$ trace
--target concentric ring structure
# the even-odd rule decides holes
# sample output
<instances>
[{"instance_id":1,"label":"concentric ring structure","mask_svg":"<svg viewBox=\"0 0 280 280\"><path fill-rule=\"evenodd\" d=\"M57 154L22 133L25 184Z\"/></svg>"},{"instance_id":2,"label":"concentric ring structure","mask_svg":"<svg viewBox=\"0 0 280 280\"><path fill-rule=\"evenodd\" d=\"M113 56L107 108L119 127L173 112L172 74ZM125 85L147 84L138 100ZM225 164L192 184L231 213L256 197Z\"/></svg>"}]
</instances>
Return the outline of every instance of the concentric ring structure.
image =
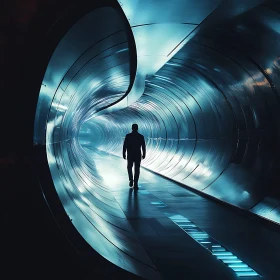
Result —
<instances>
[{"instance_id":1,"label":"concentric ring structure","mask_svg":"<svg viewBox=\"0 0 280 280\"><path fill-rule=\"evenodd\" d=\"M101 151L121 157L124 135L129 132L132 123L137 123L147 142L147 157L142 163L143 167L224 202L251 212L280 224L279 156L280 116L280 14L274 1L247 0L231 1L214 0L138 1L122 0L113 7L101 5L78 21L63 37L51 57L43 80L38 102L34 134L34 145L45 145L49 165L55 189L67 214L75 227L90 246L107 260L132 273L154 279L158 277L156 268L137 239L121 208L111 193L111 189L102 179L106 174L106 168L100 173L100 161L96 162L87 154L87 148Z\"/></svg>"}]
</instances>

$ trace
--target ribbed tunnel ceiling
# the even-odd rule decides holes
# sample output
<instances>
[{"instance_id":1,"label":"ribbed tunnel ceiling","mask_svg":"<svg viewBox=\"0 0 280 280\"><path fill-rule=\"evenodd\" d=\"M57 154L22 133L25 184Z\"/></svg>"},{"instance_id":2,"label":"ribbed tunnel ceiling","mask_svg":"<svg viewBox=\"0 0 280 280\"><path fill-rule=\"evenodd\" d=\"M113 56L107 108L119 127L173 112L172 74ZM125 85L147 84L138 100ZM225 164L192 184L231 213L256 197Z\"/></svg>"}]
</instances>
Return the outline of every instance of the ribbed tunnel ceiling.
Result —
<instances>
[{"instance_id":1,"label":"ribbed tunnel ceiling","mask_svg":"<svg viewBox=\"0 0 280 280\"><path fill-rule=\"evenodd\" d=\"M279 169L279 92L280 85L279 74L280 15L273 1L187 1L119 1L120 8L105 7L92 11L71 28L58 45L49 63L41 88L36 115L34 143L46 146L50 169L56 190L67 213L73 219L73 223L87 242L104 257L123 268L137 274L141 273L156 274L155 269L140 245L134 238L129 223L104 182L97 163L86 152L85 147L95 148L121 157L124 135L129 132L132 123L138 123L140 133L144 135L147 143L147 158L141 163L145 168L228 203L253 212L275 222L280 222Z\"/></svg>"},{"instance_id":2,"label":"ribbed tunnel ceiling","mask_svg":"<svg viewBox=\"0 0 280 280\"><path fill-rule=\"evenodd\" d=\"M113 114L106 114L91 120L85 125L92 134L91 139L98 135L96 142L90 140L90 144L120 157L124 135L129 131L132 122L138 122L141 131L148 141L148 150L151 151L143 162L143 166L175 180L237 206L247 209L253 208L267 193L276 192L269 181L272 174L271 165L277 149L275 142L279 134L279 117L277 112L279 108L279 95L275 87L277 80L277 44L270 48L256 43L278 35L265 23L273 21L267 7L263 6L255 7L260 1L251 1L245 14L246 6L238 13L237 9L230 12L225 11L222 17L212 20L214 14L221 15L221 5L208 17L204 21L209 23L209 28L202 23L193 39L182 48L153 76L146 77L146 84L143 96L134 104ZM126 7L124 2L124 11L131 17L130 24L140 26L141 13L133 20L133 13ZM264 38L260 36L261 29Z\"/></svg>"}]
</instances>

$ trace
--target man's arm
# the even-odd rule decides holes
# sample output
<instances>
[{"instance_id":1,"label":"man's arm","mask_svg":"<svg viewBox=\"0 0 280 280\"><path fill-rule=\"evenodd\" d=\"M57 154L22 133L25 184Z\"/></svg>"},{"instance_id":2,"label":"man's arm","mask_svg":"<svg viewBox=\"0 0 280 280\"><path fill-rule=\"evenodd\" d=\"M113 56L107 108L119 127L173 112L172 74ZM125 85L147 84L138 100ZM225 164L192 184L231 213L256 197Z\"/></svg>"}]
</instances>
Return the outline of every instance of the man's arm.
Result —
<instances>
[{"instance_id":1,"label":"man's arm","mask_svg":"<svg viewBox=\"0 0 280 280\"><path fill-rule=\"evenodd\" d=\"M144 159L146 156L146 146L144 136L142 138L142 146L141 144L142 148L142 152L143 152L142 158Z\"/></svg>"},{"instance_id":2,"label":"man's arm","mask_svg":"<svg viewBox=\"0 0 280 280\"><path fill-rule=\"evenodd\" d=\"M123 148L123 158L126 159L126 155L127 145L127 136L126 136L124 141Z\"/></svg>"}]
</instances>

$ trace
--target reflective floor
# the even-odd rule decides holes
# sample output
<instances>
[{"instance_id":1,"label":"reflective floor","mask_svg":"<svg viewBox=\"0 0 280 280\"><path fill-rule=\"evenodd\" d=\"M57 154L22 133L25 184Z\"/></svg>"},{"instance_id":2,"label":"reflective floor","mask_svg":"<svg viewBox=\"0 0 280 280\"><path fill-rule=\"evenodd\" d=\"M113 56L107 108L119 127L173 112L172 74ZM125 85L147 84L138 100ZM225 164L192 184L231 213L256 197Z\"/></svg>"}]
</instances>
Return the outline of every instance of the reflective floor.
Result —
<instances>
[{"instance_id":1,"label":"reflective floor","mask_svg":"<svg viewBox=\"0 0 280 280\"><path fill-rule=\"evenodd\" d=\"M131 226L129 230L137 251L133 252L134 258L143 263L152 269L146 271L145 278L150 279L179 279L183 274L185 279L237 279L241 277L247 279L278 279L279 269L280 234L268 228L257 219L245 217L240 213L224 205L200 196L171 181L142 168L140 172L139 191L129 188L126 170L126 161L121 158L96 150L85 148L87 152L92 158L104 183L111 191L112 195Z\"/></svg>"}]
</instances>

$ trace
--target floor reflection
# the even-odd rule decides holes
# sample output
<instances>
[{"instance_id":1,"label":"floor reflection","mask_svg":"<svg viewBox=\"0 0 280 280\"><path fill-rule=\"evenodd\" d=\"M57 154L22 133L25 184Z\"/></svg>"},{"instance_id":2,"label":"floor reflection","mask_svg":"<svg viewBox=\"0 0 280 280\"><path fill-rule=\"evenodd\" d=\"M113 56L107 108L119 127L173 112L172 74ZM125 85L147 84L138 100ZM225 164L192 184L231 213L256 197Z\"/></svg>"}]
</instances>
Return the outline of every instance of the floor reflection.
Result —
<instances>
[{"instance_id":1,"label":"floor reflection","mask_svg":"<svg viewBox=\"0 0 280 280\"><path fill-rule=\"evenodd\" d=\"M133 189L134 188L130 188L128 192L127 209L127 210L129 213L135 215L136 217L138 213L139 214L140 209L139 208L139 202L138 195L138 191Z\"/></svg>"}]
</instances>

